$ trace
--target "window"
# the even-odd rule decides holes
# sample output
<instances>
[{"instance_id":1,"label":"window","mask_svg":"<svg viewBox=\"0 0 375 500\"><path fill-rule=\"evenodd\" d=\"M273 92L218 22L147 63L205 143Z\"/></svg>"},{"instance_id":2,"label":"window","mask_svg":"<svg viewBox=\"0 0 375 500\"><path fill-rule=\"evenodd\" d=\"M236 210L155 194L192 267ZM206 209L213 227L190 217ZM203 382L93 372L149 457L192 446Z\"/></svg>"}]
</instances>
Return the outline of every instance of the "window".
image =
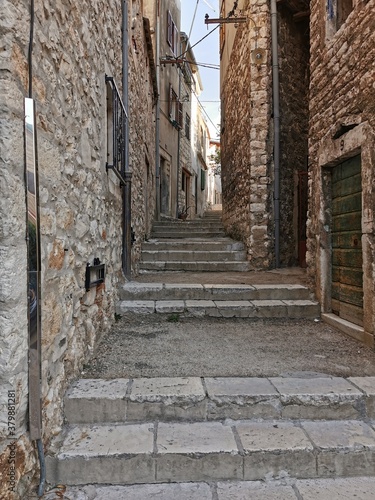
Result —
<instances>
[{"instance_id":1,"label":"window","mask_svg":"<svg viewBox=\"0 0 375 500\"><path fill-rule=\"evenodd\" d=\"M179 102L178 97L176 93L173 89L172 85L170 85L169 92L169 108L168 112L169 114L169 118L173 125L177 128L182 128L183 124L183 103Z\"/></svg>"},{"instance_id":2,"label":"window","mask_svg":"<svg viewBox=\"0 0 375 500\"><path fill-rule=\"evenodd\" d=\"M206 184L206 171L202 169L201 170L201 189L202 191L205 190Z\"/></svg>"},{"instance_id":3,"label":"window","mask_svg":"<svg viewBox=\"0 0 375 500\"><path fill-rule=\"evenodd\" d=\"M190 117L188 113L186 113L185 118L185 134L186 138L190 141L190 133L191 121Z\"/></svg>"},{"instance_id":4,"label":"window","mask_svg":"<svg viewBox=\"0 0 375 500\"><path fill-rule=\"evenodd\" d=\"M177 28L174 22L171 14L169 10L167 13L167 42L171 49L174 55L178 56L178 38L179 40L178 32Z\"/></svg>"},{"instance_id":5,"label":"window","mask_svg":"<svg viewBox=\"0 0 375 500\"><path fill-rule=\"evenodd\" d=\"M353 10L353 0L327 0L327 14L326 35L328 39L332 38L335 34L346 21L348 17Z\"/></svg>"},{"instance_id":6,"label":"window","mask_svg":"<svg viewBox=\"0 0 375 500\"><path fill-rule=\"evenodd\" d=\"M345 22L350 13L353 9L353 0L337 0L337 29L339 29Z\"/></svg>"}]
</instances>

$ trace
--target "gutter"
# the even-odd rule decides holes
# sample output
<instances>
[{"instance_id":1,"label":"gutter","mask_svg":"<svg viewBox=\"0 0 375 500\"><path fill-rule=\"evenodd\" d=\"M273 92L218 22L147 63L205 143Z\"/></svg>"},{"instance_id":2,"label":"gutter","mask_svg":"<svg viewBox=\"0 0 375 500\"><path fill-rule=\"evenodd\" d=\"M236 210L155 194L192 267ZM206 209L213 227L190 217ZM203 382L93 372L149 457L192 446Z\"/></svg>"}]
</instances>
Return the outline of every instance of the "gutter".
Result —
<instances>
[{"instance_id":1,"label":"gutter","mask_svg":"<svg viewBox=\"0 0 375 500\"><path fill-rule=\"evenodd\" d=\"M273 101L274 138L274 225L274 238L275 242L274 246L275 254L275 267L280 268L280 124L279 71L278 44L278 31L277 8L276 0L270 0L271 6L271 36L272 58L272 79Z\"/></svg>"}]
</instances>

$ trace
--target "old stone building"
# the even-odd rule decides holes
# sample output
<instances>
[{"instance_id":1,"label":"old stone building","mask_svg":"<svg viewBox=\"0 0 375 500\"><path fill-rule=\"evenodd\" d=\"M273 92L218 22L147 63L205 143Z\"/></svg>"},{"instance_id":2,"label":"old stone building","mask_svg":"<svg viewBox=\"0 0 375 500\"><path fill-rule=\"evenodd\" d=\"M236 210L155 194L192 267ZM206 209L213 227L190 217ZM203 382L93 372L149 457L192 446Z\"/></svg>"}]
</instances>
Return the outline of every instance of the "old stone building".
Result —
<instances>
[{"instance_id":1,"label":"old stone building","mask_svg":"<svg viewBox=\"0 0 375 500\"><path fill-rule=\"evenodd\" d=\"M252 0L235 2L224 0L221 4L221 18L227 18L221 27L221 57L223 218L228 232L246 243L249 260L253 268L266 269L274 266L307 265L326 320L370 345L374 343L375 313L374 212L374 72L375 48L374 37L375 13L373 1L351 0Z\"/></svg>"},{"instance_id":2,"label":"old stone building","mask_svg":"<svg viewBox=\"0 0 375 500\"><path fill-rule=\"evenodd\" d=\"M2 44L0 78L2 119L0 125L1 161L0 178L2 194L0 209L1 286L0 293L0 377L1 399L0 483L4 486L1 498L25 498L25 489L37 469L38 455L60 428L62 421L62 396L71 379L77 376L100 334L108 329L113 321L118 282L123 279L123 266L135 273L140 244L149 230L154 216L156 199L156 177L154 156L156 80L150 28L140 0L129 2L110 1L73 2L69 0L24 2L6 0L2 3L1 30ZM131 225L135 238L133 249L128 246ZM9 456L15 457L16 471L10 469Z\"/></svg>"},{"instance_id":3,"label":"old stone building","mask_svg":"<svg viewBox=\"0 0 375 500\"><path fill-rule=\"evenodd\" d=\"M181 84L180 91L181 113L181 127L179 147L179 175L180 179L179 206L180 213L187 209L188 219L202 216L207 206L207 199L208 195L206 182L206 178L209 132L206 121L204 120L199 98L203 88L198 67L186 33L181 33L181 51L185 60L181 66Z\"/></svg>"},{"instance_id":4,"label":"old stone building","mask_svg":"<svg viewBox=\"0 0 375 500\"><path fill-rule=\"evenodd\" d=\"M307 203L307 142L308 120L309 45L308 0L278 1L277 22L276 30L272 28L271 2L267 0L246 0L235 2L224 0L221 4L220 16L228 21L221 25L220 46L221 54L222 152L223 219L228 232L246 244L250 263L254 269L266 269L275 265L293 265L304 259L305 237L303 210ZM273 106L273 96L277 93L277 110ZM277 44L278 50L272 55L272 43ZM278 80L272 74L272 67L276 68Z\"/></svg>"},{"instance_id":5,"label":"old stone building","mask_svg":"<svg viewBox=\"0 0 375 500\"><path fill-rule=\"evenodd\" d=\"M179 96L179 87L180 83L179 68L175 61L181 55L180 34L180 25L181 9L179 0L145 1L145 11L155 29L153 35L153 43L154 57L156 62L159 98L157 107L156 126L156 148L155 155L156 159L157 205L158 216L177 217L178 211L178 158L179 130L182 125L182 120Z\"/></svg>"},{"instance_id":6,"label":"old stone building","mask_svg":"<svg viewBox=\"0 0 375 500\"><path fill-rule=\"evenodd\" d=\"M309 207L307 260L310 274L316 283L316 292L328 320L370 345L374 345L375 323L375 90L375 1L359 1L331 0L324 2L313 0L311 4L311 72L310 96L309 163Z\"/></svg>"}]
</instances>

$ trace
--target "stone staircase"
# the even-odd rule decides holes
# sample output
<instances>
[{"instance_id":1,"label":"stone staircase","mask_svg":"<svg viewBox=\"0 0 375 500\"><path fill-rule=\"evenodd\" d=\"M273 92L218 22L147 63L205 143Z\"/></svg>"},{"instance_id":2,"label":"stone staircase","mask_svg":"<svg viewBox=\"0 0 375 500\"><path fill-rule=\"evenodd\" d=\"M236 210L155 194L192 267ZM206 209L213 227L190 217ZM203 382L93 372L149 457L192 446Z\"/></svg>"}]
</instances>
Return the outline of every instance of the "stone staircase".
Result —
<instances>
[{"instance_id":1,"label":"stone staircase","mask_svg":"<svg viewBox=\"0 0 375 500\"><path fill-rule=\"evenodd\" d=\"M320 305L311 298L309 289L302 285L294 284L266 285L223 284L171 283L149 283L127 282L119 290L120 299L116 308L117 314L131 313L144 314L156 313L161 314L177 314L196 317L204 316L230 318L304 318L313 319L320 316Z\"/></svg>"},{"instance_id":2,"label":"stone staircase","mask_svg":"<svg viewBox=\"0 0 375 500\"><path fill-rule=\"evenodd\" d=\"M267 378L151 378L103 380L99 379L83 379L76 381L66 394L65 401L66 426L54 443L46 459L47 479L50 484L76 485L67 489L65 498L137 500L150 498L192 500L290 499L309 500L317 498L335 500L346 498L372 499L375 485L375 377L358 377L348 378L320 376L316 378L275 377Z\"/></svg>"},{"instance_id":3,"label":"stone staircase","mask_svg":"<svg viewBox=\"0 0 375 500\"><path fill-rule=\"evenodd\" d=\"M238 271L246 271L250 268L246 258L246 251L243 243L233 240L225 235L224 229L221 220L221 212L212 212L205 213L204 218L184 221L178 220L165 220L154 223L150 239L142 244L142 250L140 266L140 272L171 271L221 271L225 272Z\"/></svg>"}]
</instances>

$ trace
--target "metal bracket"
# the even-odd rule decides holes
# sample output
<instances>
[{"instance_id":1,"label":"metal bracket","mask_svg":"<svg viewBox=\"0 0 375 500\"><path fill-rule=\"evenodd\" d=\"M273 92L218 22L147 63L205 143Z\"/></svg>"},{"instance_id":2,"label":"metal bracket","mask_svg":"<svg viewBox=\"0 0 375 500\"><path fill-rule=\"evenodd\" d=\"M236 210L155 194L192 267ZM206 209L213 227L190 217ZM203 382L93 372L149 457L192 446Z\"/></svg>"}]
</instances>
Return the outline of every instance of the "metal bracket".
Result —
<instances>
[{"instance_id":1,"label":"metal bracket","mask_svg":"<svg viewBox=\"0 0 375 500\"><path fill-rule=\"evenodd\" d=\"M87 263L86 267L85 286L87 292L93 287L104 282L105 278L105 264L101 263L99 258L94 258L94 264L90 266L90 263Z\"/></svg>"}]
</instances>

